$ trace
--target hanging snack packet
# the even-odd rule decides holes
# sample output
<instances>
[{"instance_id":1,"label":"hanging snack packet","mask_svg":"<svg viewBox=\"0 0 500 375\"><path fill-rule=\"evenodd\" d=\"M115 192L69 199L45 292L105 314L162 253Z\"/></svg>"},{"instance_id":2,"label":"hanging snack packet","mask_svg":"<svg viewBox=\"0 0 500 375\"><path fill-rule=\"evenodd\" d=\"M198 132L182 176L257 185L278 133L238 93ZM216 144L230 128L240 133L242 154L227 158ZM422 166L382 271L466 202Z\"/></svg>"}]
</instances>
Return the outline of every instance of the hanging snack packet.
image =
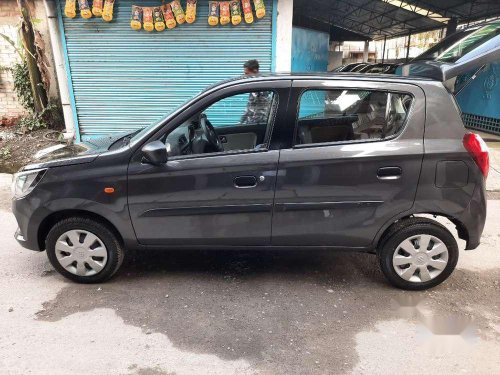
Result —
<instances>
[{"instance_id":1,"label":"hanging snack packet","mask_svg":"<svg viewBox=\"0 0 500 375\"><path fill-rule=\"evenodd\" d=\"M234 0L230 2L231 16L231 21L233 25L237 25L241 23L242 18L241 17L241 10L240 1L238 0Z\"/></svg>"},{"instance_id":2,"label":"hanging snack packet","mask_svg":"<svg viewBox=\"0 0 500 375\"><path fill-rule=\"evenodd\" d=\"M251 0L242 0L242 4L245 21L246 23L250 24L254 22L253 11L252 12Z\"/></svg>"},{"instance_id":3,"label":"hanging snack packet","mask_svg":"<svg viewBox=\"0 0 500 375\"><path fill-rule=\"evenodd\" d=\"M176 27L177 26L177 22L176 21L172 10L170 4L165 4L161 6L161 10L162 10L165 23L168 29L171 29Z\"/></svg>"},{"instance_id":4,"label":"hanging snack packet","mask_svg":"<svg viewBox=\"0 0 500 375\"><path fill-rule=\"evenodd\" d=\"M66 17L71 18L75 18L76 16L76 0L66 0L65 7L65 13Z\"/></svg>"},{"instance_id":5,"label":"hanging snack packet","mask_svg":"<svg viewBox=\"0 0 500 375\"><path fill-rule=\"evenodd\" d=\"M257 18L259 18L259 19L264 17L266 13L265 5L263 0L253 0L254 2L255 10Z\"/></svg>"},{"instance_id":6,"label":"hanging snack packet","mask_svg":"<svg viewBox=\"0 0 500 375\"><path fill-rule=\"evenodd\" d=\"M183 24L185 21L185 15L179 0L175 0L170 3L173 14L174 12L175 18L178 24Z\"/></svg>"},{"instance_id":7,"label":"hanging snack packet","mask_svg":"<svg viewBox=\"0 0 500 375\"><path fill-rule=\"evenodd\" d=\"M197 0L187 0L186 9L186 22L190 24L194 22L195 22L196 16Z\"/></svg>"},{"instance_id":8,"label":"hanging snack packet","mask_svg":"<svg viewBox=\"0 0 500 375\"><path fill-rule=\"evenodd\" d=\"M208 21L209 25L214 26L218 25L219 21L219 11L218 2L216 1L210 1L209 4L209 14Z\"/></svg>"},{"instance_id":9,"label":"hanging snack packet","mask_svg":"<svg viewBox=\"0 0 500 375\"><path fill-rule=\"evenodd\" d=\"M103 21L104 19L107 23L108 22L112 21L113 17L113 13L115 0L105 0L102 15Z\"/></svg>"},{"instance_id":10,"label":"hanging snack packet","mask_svg":"<svg viewBox=\"0 0 500 375\"><path fill-rule=\"evenodd\" d=\"M80 9L80 14L82 18L88 19L92 17L92 13L89 6L88 0L78 0L78 4Z\"/></svg>"},{"instance_id":11,"label":"hanging snack packet","mask_svg":"<svg viewBox=\"0 0 500 375\"><path fill-rule=\"evenodd\" d=\"M153 10L153 14L155 30L159 32L165 30L165 24L163 15L162 11L160 7L155 7Z\"/></svg>"},{"instance_id":12,"label":"hanging snack packet","mask_svg":"<svg viewBox=\"0 0 500 375\"><path fill-rule=\"evenodd\" d=\"M130 25L132 29L136 30L140 30L142 27L143 11L141 7L139 6L132 5L132 11Z\"/></svg>"},{"instance_id":13,"label":"hanging snack packet","mask_svg":"<svg viewBox=\"0 0 500 375\"><path fill-rule=\"evenodd\" d=\"M154 30L153 10L153 8L151 7L143 7L143 26L146 31L151 32Z\"/></svg>"},{"instance_id":14,"label":"hanging snack packet","mask_svg":"<svg viewBox=\"0 0 500 375\"><path fill-rule=\"evenodd\" d=\"M99 17L102 15L103 7L104 0L93 0L92 7L92 14L97 17Z\"/></svg>"},{"instance_id":15,"label":"hanging snack packet","mask_svg":"<svg viewBox=\"0 0 500 375\"><path fill-rule=\"evenodd\" d=\"M229 1L222 1L219 3L220 7L220 23L221 25L225 25L229 23L230 21L230 12Z\"/></svg>"}]
</instances>

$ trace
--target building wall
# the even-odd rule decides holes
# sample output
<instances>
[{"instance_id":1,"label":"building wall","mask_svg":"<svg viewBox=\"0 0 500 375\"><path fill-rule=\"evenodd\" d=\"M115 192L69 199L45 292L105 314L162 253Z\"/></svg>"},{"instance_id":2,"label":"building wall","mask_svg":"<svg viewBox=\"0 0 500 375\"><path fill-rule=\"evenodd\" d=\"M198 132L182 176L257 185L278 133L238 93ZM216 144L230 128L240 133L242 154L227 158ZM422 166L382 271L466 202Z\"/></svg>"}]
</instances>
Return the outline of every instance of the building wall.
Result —
<instances>
[{"instance_id":1,"label":"building wall","mask_svg":"<svg viewBox=\"0 0 500 375\"><path fill-rule=\"evenodd\" d=\"M326 33L299 27L292 27L292 61L291 72L327 72L329 49L329 34Z\"/></svg>"},{"instance_id":2,"label":"building wall","mask_svg":"<svg viewBox=\"0 0 500 375\"><path fill-rule=\"evenodd\" d=\"M19 103L13 89L13 78L11 72L3 70L0 73L0 118L6 118L18 117L24 114L25 110ZM0 33L5 34L17 42L17 29L16 25L19 19L19 15L17 8L16 0L0 0ZM3 68L11 67L16 62L20 60L16 51L4 38L0 38L0 67Z\"/></svg>"},{"instance_id":3,"label":"building wall","mask_svg":"<svg viewBox=\"0 0 500 375\"><path fill-rule=\"evenodd\" d=\"M18 101L13 88L13 78L11 72L3 70L0 73L0 118L14 118L19 117L27 113L27 112ZM58 94L57 83L55 77L53 60L48 32L48 29L43 2L38 0L31 3L32 7L32 17L38 20L35 27L41 34L43 38L45 46L45 54L49 65L50 85L48 96L57 100ZM7 34L17 45L18 41L18 26L20 15L18 9L16 0L0 0L0 33ZM12 67L14 63L19 62L20 58L15 50L4 38L0 38L0 68Z\"/></svg>"},{"instance_id":4,"label":"building wall","mask_svg":"<svg viewBox=\"0 0 500 375\"><path fill-rule=\"evenodd\" d=\"M327 71L331 71L340 66L343 64L343 52L341 51L334 51L330 50L329 53L329 57Z\"/></svg>"},{"instance_id":5,"label":"building wall","mask_svg":"<svg viewBox=\"0 0 500 375\"><path fill-rule=\"evenodd\" d=\"M276 38L275 65L276 72L291 72L292 56L292 30L293 8L293 0L277 0L277 17Z\"/></svg>"}]
</instances>

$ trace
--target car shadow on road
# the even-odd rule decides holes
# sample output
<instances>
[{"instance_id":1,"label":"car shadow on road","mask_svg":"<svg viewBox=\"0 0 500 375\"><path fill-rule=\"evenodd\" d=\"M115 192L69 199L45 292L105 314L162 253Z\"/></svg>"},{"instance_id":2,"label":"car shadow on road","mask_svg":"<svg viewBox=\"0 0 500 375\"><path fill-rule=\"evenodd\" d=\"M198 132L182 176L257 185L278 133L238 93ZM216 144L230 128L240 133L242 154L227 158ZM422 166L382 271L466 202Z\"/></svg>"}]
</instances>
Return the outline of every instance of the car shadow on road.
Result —
<instances>
[{"instance_id":1,"label":"car shadow on road","mask_svg":"<svg viewBox=\"0 0 500 375\"><path fill-rule=\"evenodd\" d=\"M117 277L107 283L99 285L68 284L54 300L46 302L37 319L54 322L74 313L99 308L111 308L128 324L142 328L147 332L163 333L180 349L193 352L215 354L224 359L246 359L259 369L271 373L324 373L325 369L330 373L347 373L357 362L355 335L361 331L372 328L378 321L401 318L396 302L409 293L392 288L387 284L378 268L376 256L368 254L303 250L297 251L155 251L138 253L126 262ZM460 293L473 294L475 276L459 271L447 283L432 290L432 294L445 304L451 302ZM450 287L457 284L457 278L468 279L468 286ZM429 292L410 293L420 297L417 302L430 296Z\"/></svg>"}]
</instances>

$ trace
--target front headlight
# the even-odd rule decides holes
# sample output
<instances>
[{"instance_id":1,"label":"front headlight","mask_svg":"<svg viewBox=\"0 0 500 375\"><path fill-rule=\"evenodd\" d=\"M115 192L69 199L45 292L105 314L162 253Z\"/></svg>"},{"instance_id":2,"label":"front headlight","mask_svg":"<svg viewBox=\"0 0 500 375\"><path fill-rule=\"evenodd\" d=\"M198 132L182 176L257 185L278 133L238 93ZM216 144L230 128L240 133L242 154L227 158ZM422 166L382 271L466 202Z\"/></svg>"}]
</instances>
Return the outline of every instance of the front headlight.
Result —
<instances>
[{"instance_id":1,"label":"front headlight","mask_svg":"<svg viewBox=\"0 0 500 375\"><path fill-rule=\"evenodd\" d=\"M20 198L25 196L31 192L43 177L47 169L39 169L23 172L19 172L14 174L12 184L12 192L13 198Z\"/></svg>"}]
</instances>

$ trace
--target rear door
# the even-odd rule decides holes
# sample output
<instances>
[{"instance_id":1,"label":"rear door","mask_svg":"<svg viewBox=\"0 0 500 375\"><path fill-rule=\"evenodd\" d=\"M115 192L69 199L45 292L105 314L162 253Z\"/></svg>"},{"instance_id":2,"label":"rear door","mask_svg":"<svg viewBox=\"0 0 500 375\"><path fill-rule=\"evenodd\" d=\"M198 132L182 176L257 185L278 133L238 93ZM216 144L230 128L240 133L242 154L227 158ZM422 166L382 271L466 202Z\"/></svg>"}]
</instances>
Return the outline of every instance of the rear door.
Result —
<instances>
[{"instance_id":1,"label":"rear door","mask_svg":"<svg viewBox=\"0 0 500 375\"><path fill-rule=\"evenodd\" d=\"M272 245L306 246L310 245L360 248L369 247L378 230L392 218L412 207L416 193L423 154L423 141L425 114L425 98L422 90L415 85L384 82L331 80L294 80L290 108L298 107L296 111L291 112L287 123L293 143L281 150L280 154L273 220Z\"/></svg>"}]
</instances>

